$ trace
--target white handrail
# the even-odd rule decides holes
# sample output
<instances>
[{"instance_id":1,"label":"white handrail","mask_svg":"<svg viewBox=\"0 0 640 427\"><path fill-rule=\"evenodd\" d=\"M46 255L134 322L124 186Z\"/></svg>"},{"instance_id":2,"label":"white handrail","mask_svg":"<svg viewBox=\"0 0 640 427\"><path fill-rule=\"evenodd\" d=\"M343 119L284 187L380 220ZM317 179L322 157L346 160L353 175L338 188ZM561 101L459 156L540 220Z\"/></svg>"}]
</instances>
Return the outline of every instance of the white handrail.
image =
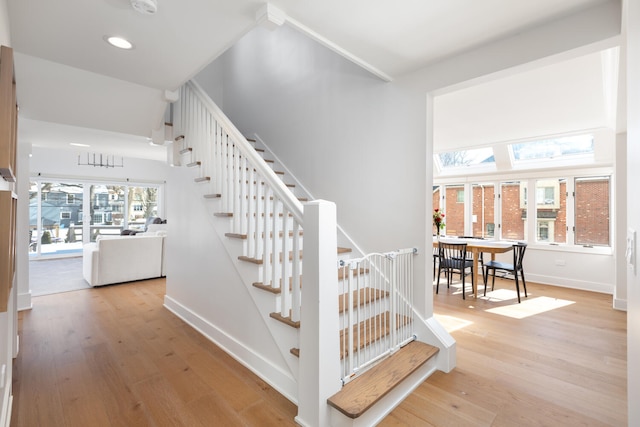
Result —
<instances>
[{"instance_id":1,"label":"white handrail","mask_svg":"<svg viewBox=\"0 0 640 427\"><path fill-rule=\"evenodd\" d=\"M189 81L185 84L194 91L200 102L204 104L214 117L223 127L236 144L242 155L246 157L258 172L272 188L275 194L285 205L299 223L303 225L303 207L301 203L269 167L265 163L255 150L249 143L244 136L210 98L206 94L202 88L194 81Z\"/></svg>"}]
</instances>

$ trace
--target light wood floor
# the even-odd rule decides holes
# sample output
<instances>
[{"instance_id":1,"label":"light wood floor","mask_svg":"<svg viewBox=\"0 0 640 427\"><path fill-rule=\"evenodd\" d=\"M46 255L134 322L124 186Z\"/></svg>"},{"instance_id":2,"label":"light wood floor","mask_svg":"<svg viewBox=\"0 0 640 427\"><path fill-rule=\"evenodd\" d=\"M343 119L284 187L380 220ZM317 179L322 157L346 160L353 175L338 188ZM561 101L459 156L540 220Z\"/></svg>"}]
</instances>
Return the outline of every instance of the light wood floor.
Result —
<instances>
[{"instance_id":1,"label":"light wood floor","mask_svg":"<svg viewBox=\"0 0 640 427\"><path fill-rule=\"evenodd\" d=\"M14 403L11 426L92 426L293 426L297 407L163 308L164 280L153 280L33 298L33 310L19 313L20 353L14 364ZM626 314L611 309L611 296L529 284L529 298L514 304L513 282L499 282L491 298L463 301L458 288L442 286L435 299L435 311L457 341L457 366L450 374L435 373L380 424L386 426L626 426Z\"/></svg>"}]
</instances>

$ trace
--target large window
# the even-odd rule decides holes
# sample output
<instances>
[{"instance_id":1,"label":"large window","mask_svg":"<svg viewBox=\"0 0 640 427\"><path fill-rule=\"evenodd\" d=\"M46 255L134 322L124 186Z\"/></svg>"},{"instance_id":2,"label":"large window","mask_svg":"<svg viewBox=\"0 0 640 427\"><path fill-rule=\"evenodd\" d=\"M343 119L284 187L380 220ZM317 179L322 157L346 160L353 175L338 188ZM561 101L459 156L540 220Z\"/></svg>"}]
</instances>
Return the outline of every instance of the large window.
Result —
<instances>
[{"instance_id":1,"label":"large window","mask_svg":"<svg viewBox=\"0 0 640 427\"><path fill-rule=\"evenodd\" d=\"M147 219L152 216L159 216L158 201L160 185L152 185L142 186L94 184L67 182L51 182L36 178L31 182L29 211L30 219L30 240L29 251L31 256L58 255L81 252L83 243L94 242L99 235L119 235L123 228L131 228L144 229Z\"/></svg>"},{"instance_id":2,"label":"large window","mask_svg":"<svg viewBox=\"0 0 640 427\"><path fill-rule=\"evenodd\" d=\"M566 195L567 191L566 184L566 179L545 179L536 181L536 241L550 243L566 243L567 220Z\"/></svg>"},{"instance_id":3,"label":"large window","mask_svg":"<svg viewBox=\"0 0 640 427\"><path fill-rule=\"evenodd\" d=\"M512 156L515 163L536 160L552 160L578 158L583 161L585 157L593 157L594 149L594 139L592 134L578 135L523 142L509 145Z\"/></svg>"},{"instance_id":4,"label":"large window","mask_svg":"<svg viewBox=\"0 0 640 427\"><path fill-rule=\"evenodd\" d=\"M80 229L80 239L77 239L78 235L75 226L78 220L78 215L81 210L83 202L83 187L82 183L58 182L51 182L47 181L30 183L29 218L30 239L29 250L30 255L59 255L82 251L82 235Z\"/></svg>"},{"instance_id":5,"label":"large window","mask_svg":"<svg viewBox=\"0 0 640 427\"><path fill-rule=\"evenodd\" d=\"M501 210L502 214L501 223L501 236L503 239L526 240L527 220L527 202L526 191L527 181L510 181L501 183Z\"/></svg>"},{"instance_id":6,"label":"large window","mask_svg":"<svg viewBox=\"0 0 640 427\"><path fill-rule=\"evenodd\" d=\"M610 177L603 177L575 178L575 245L588 245L610 246Z\"/></svg>"},{"instance_id":7,"label":"large window","mask_svg":"<svg viewBox=\"0 0 640 427\"><path fill-rule=\"evenodd\" d=\"M472 184L472 235L475 237L495 237L495 192L493 184Z\"/></svg>"},{"instance_id":8,"label":"large window","mask_svg":"<svg viewBox=\"0 0 640 427\"><path fill-rule=\"evenodd\" d=\"M451 184L434 188L434 207L445 206L447 235L452 236L471 235L478 237L528 241L544 245L569 245L587 247L611 247L611 177L607 175L602 176L571 176L559 178L547 178L480 183ZM438 189L444 189L444 199L437 197Z\"/></svg>"},{"instance_id":9,"label":"large window","mask_svg":"<svg viewBox=\"0 0 640 427\"><path fill-rule=\"evenodd\" d=\"M485 148L462 150L446 152L438 154L439 163L442 168L448 168L463 167L483 165L495 165L495 159L493 154L493 150L490 146Z\"/></svg>"},{"instance_id":10,"label":"large window","mask_svg":"<svg viewBox=\"0 0 640 427\"><path fill-rule=\"evenodd\" d=\"M453 236L457 236L464 235L465 225L465 218L464 185L449 185L445 187L445 210L446 216L445 220L446 228L446 235Z\"/></svg>"}]
</instances>

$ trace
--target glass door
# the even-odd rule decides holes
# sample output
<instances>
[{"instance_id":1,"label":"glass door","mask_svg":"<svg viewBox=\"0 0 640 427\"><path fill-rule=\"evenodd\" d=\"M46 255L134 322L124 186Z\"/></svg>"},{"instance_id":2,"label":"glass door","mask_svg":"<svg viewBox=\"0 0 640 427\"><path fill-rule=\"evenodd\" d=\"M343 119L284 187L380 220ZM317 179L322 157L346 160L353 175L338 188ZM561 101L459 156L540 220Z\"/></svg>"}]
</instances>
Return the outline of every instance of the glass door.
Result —
<instances>
[{"instance_id":1,"label":"glass door","mask_svg":"<svg viewBox=\"0 0 640 427\"><path fill-rule=\"evenodd\" d=\"M29 223L30 237L29 252L30 256L54 256L66 254L78 253L82 252L82 229L77 227L81 219L84 195L83 184L79 183L35 181L31 182L29 212Z\"/></svg>"}]
</instances>

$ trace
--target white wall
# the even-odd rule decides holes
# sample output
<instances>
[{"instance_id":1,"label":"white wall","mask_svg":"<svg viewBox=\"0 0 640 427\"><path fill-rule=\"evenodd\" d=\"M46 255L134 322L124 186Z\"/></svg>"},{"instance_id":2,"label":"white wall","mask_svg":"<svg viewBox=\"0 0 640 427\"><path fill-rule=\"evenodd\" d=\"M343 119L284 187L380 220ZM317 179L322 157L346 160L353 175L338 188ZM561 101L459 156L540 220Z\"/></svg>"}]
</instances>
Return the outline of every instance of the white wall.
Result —
<instances>
[{"instance_id":1,"label":"white wall","mask_svg":"<svg viewBox=\"0 0 640 427\"><path fill-rule=\"evenodd\" d=\"M80 152L72 150L57 150L33 146L31 150L32 156L30 160L28 169L31 176L63 177L68 178L110 180L128 180L132 182L166 182L169 167L166 162L134 158L124 158L123 167L109 168L78 165L78 156Z\"/></svg>"},{"instance_id":2,"label":"white wall","mask_svg":"<svg viewBox=\"0 0 640 427\"><path fill-rule=\"evenodd\" d=\"M214 221L221 227L228 218L215 218L213 214L219 211L218 200L203 199L201 187L194 183L197 172L191 168L171 168L167 187L169 230L167 240L167 272L165 305L207 336L219 346L255 372L284 395L292 399L296 396L295 376L288 366L274 340L266 322L277 322L268 316L268 310L275 311L274 295L254 289L248 290L235 265L241 262L231 257L224 244L236 245L239 256L242 242L226 238L225 244L221 241L222 231L214 229ZM250 263L242 263L242 267L255 276L248 283L259 281L259 267ZM259 305L253 297L260 299L265 304ZM255 305L268 307L261 312ZM286 329L291 328L283 324L274 326Z\"/></svg>"},{"instance_id":3,"label":"white wall","mask_svg":"<svg viewBox=\"0 0 640 427\"><path fill-rule=\"evenodd\" d=\"M627 20L626 24L627 38L627 100L628 104L627 131L627 227L636 231L636 239L640 232L640 197L638 197L638 185L640 178L640 80L636 78L640 73L640 0L626 0ZM636 267L635 271L627 270L627 327L628 407L628 426L640 425L640 406L636 403L640 402L640 367L636 362L640 357L640 273ZM635 248L636 252L640 246L636 241ZM640 258L636 253L636 264Z\"/></svg>"},{"instance_id":4,"label":"white wall","mask_svg":"<svg viewBox=\"0 0 640 427\"><path fill-rule=\"evenodd\" d=\"M365 252L384 251L412 247L421 249L416 265L416 280L422 284L425 279L425 230L426 184L425 161L426 157L425 96L400 83L385 83L355 65L284 25L272 32L260 27L247 35L223 56L225 84L224 89L225 112L242 132L248 135L256 133L315 197L337 203L338 223Z\"/></svg>"}]
</instances>

